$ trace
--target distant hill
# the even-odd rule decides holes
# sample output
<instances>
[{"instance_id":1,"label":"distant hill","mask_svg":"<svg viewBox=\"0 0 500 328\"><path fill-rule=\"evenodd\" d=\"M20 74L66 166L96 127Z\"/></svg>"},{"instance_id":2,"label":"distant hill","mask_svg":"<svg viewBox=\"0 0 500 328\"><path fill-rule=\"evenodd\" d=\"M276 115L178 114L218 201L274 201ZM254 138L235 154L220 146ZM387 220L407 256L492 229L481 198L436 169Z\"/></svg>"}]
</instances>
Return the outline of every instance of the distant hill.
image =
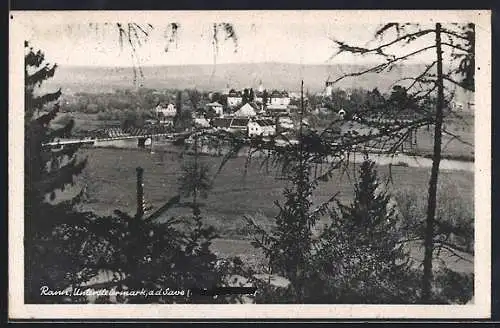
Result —
<instances>
[{"instance_id":1,"label":"distant hill","mask_svg":"<svg viewBox=\"0 0 500 328\"><path fill-rule=\"evenodd\" d=\"M240 89L247 87L257 88L261 80L266 89L283 89L297 92L300 88L300 81L303 77L305 90L316 92L323 90L325 79L333 80L346 73L359 71L367 67L356 65L305 65L281 63L253 63L249 64L230 64L202 65L142 67L144 78L138 77L138 81L143 83L144 87L157 89L170 88L174 89L195 88L204 91L223 91L228 84L230 88ZM53 79L48 80L45 84L45 88L52 89L61 87L65 93L86 92L111 92L116 89L135 88L134 81L134 71L132 67L111 68L107 67L82 67L60 66ZM355 78L349 78L339 82L337 86L341 88L363 88L372 89L376 87L381 91L388 91L395 81L405 76L415 76L423 70L424 65L406 65L381 74L374 73Z\"/></svg>"}]
</instances>

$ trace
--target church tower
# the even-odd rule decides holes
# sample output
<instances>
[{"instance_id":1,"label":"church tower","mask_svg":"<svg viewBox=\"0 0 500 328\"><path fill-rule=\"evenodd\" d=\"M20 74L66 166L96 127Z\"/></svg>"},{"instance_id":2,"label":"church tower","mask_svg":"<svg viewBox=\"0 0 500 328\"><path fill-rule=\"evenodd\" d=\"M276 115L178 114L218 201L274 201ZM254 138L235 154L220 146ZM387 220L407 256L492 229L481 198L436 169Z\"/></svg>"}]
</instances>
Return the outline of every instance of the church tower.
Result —
<instances>
[{"instance_id":1,"label":"church tower","mask_svg":"<svg viewBox=\"0 0 500 328\"><path fill-rule=\"evenodd\" d=\"M260 80L258 90L258 92L262 93L264 90L263 83L262 85L262 80Z\"/></svg>"}]
</instances>

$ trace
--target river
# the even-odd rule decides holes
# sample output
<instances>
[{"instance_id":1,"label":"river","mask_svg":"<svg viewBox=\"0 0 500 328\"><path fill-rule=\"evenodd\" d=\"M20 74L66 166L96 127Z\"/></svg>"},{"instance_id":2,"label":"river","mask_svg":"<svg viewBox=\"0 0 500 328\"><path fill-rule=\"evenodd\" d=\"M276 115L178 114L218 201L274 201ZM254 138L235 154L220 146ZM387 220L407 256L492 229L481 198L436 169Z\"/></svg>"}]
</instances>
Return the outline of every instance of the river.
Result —
<instances>
[{"instance_id":1,"label":"river","mask_svg":"<svg viewBox=\"0 0 500 328\"><path fill-rule=\"evenodd\" d=\"M419 168L430 168L432 165L432 160L422 156L416 156L399 153L394 155L382 154L376 154L372 153L368 157L379 165L395 165ZM446 159L442 159L440 163L440 170L446 170L474 172L474 162L463 161ZM94 147L108 147L129 149L133 148L137 149L137 139L123 139L125 140L101 141L95 144ZM162 152L182 152L183 146L174 146L170 141L154 141L152 148L148 145L146 151ZM201 154L216 156L224 152L224 150L209 148L211 147L203 146L199 150ZM349 153L349 160L355 163L359 163L363 161L364 156L360 153ZM245 146L235 156L242 157L248 156L249 148ZM332 161L337 159L332 156L326 161ZM264 154L255 153L252 156L258 157Z\"/></svg>"}]
</instances>

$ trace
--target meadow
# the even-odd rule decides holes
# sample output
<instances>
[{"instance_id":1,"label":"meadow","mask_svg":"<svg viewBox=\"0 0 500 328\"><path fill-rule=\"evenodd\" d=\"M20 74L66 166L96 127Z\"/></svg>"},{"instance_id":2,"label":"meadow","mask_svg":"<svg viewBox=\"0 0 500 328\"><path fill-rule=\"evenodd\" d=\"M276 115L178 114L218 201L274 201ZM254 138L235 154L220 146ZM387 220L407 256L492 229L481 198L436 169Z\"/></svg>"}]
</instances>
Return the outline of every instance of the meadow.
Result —
<instances>
[{"instance_id":1,"label":"meadow","mask_svg":"<svg viewBox=\"0 0 500 328\"><path fill-rule=\"evenodd\" d=\"M202 199L202 214L206 224L214 226L220 238L214 242L214 250L222 256L240 256L249 262L261 262L262 258L250 244L251 234L247 227L244 217L251 217L267 230L273 228L273 217L279 212L274 202L283 200L283 190L289 182L279 178L274 169L262 167L257 157L248 163L245 157L237 157L226 163L218 175L214 176L221 162L221 157L201 156L200 160L208 164L213 178L213 188L206 199ZM88 158L88 164L83 173L78 178L74 189L64 193L74 193L79 188L86 186L88 196L81 208L91 210L102 215L111 215L115 208L135 215L136 207L136 167L144 167L144 192L146 201L156 209L178 193L178 182L181 172L180 168L186 157L182 158L176 153L156 152L152 154L149 150L101 148L81 149L81 156ZM472 172L458 171L442 171L439 180L439 193L438 216L452 221L459 214L469 220L474 219L474 176ZM378 166L377 170L381 181L388 182L387 189L397 200L412 198L412 214L422 219L425 214L426 195L430 169L400 166ZM338 192L337 199L344 203L349 203L353 197L353 186L356 180L357 167L353 164L346 172L336 172L329 182L321 183L313 196L313 203L319 204ZM157 220L161 221L171 217L180 217L189 220L190 210L182 206L170 210ZM449 258L446 264L460 271L473 272L473 264ZM415 259L421 259L422 251L420 245L413 245L411 251ZM318 226L328 223L328 218L323 218Z\"/></svg>"}]
</instances>

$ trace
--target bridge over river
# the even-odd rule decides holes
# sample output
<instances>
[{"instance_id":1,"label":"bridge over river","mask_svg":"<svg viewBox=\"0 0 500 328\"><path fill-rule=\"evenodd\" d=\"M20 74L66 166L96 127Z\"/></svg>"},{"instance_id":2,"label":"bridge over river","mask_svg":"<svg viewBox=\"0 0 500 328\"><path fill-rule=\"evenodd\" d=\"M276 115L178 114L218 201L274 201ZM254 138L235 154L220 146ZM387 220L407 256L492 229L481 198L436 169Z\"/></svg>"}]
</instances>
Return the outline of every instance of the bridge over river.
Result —
<instances>
[{"instance_id":1,"label":"bridge over river","mask_svg":"<svg viewBox=\"0 0 500 328\"><path fill-rule=\"evenodd\" d=\"M162 137L173 140L180 138L184 138L191 134L187 132L176 133L172 132L170 127L158 126L151 126L153 127L139 128L134 128L124 129L116 127L102 129L88 132L86 135L78 137L57 140L43 144L44 147L55 148L59 148L68 145L95 145L101 143L111 142L119 140L136 139L138 147L144 147L147 139L151 138Z\"/></svg>"}]
</instances>

